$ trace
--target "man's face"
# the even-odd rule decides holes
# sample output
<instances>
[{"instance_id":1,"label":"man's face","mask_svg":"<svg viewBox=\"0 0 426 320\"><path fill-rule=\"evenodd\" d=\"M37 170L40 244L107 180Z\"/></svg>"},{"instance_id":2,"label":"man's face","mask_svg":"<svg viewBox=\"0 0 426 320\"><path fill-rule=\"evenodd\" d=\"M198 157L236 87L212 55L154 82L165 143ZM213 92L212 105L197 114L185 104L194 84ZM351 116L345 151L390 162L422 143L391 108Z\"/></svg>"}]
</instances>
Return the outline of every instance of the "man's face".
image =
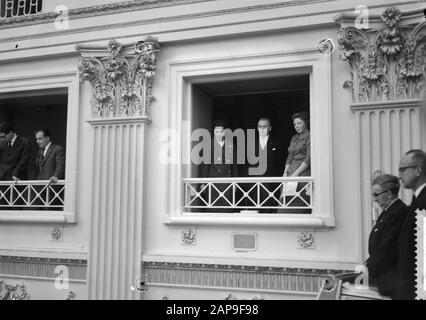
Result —
<instances>
[{"instance_id":1,"label":"man's face","mask_svg":"<svg viewBox=\"0 0 426 320\"><path fill-rule=\"evenodd\" d=\"M372 186L372 196L374 201L383 209L385 209L390 203L392 199L390 191L386 190L381 186L378 184L376 184Z\"/></svg>"},{"instance_id":2,"label":"man's face","mask_svg":"<svg viewBox=\"0 0 426 320\"><path fill-rule=\"evenodd\" d=\"M214 129L214 133L215 139L221 141L223 139L224 133L224 127L220 126L216 126Z\"/></svg>"},{"instance_id":3,"label":"man's face","mask_svg":"<svg viewBox=\"0 0 426 320\"><path fill-rule=\"evenodd\" d=\"M45 136L44 136L43 132L37 132L35 138L36 136L36 141L39 147L41 148L45 148L50 141L50 138Z\"/></svg>"},{"instance_id":4,"label":"man's face","mask_svg":"<svg viewBox=\"0 0 426 320\"><path fill-rule=\"evenodd\" d=\"M6 138L6 133L2 132L0 132L0 142L3 142Z\"/></svg>"},{"instance_id":5,"label":"man's face","mask_svg":"<svg viewBox=\"0 0 426 320\"><path fill-rule=\"evenodd\" d=\"M258 124L258 128L259 136L262 137L266 137L268 136L270 131L271 131L271 126L268 120L259 120Z\"/></svg>"},{"instance_id":6,"label":"man's face","mask_svg":"<svg viewBox=\"0 0 426 320\"><path fill-rule=\"evenodd\" d=\"M401 160L399 166L399 177L401 181L405 188L412 189L414 189L419 178L420 174L420 170L416 163L415 164L412 158L412 155L405 155Z\"/></svg>"}]
</instances>

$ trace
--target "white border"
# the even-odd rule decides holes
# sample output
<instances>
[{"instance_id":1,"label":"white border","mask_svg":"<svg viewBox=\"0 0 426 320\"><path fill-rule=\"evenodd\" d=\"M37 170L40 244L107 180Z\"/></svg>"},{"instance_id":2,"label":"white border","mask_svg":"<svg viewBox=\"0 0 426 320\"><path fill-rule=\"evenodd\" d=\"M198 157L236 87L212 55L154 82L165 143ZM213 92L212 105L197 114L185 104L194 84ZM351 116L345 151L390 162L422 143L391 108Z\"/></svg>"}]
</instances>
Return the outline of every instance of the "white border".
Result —
<instances>
[{"instance_id":1,"label":"white border","mask_svg":"<svg viewBox=\"0 0 426 320\"><path fill-rule=\"evenodd\" d=\"M425 250L426 246L426 210L416 210L416 258L416 299L421 300L419 299L426 300L426 254Z\"/></svg>"},{"instance_id":2,"label":"white border","mask_svg":"<svg viewBox=\"0 0 426 320\"><path fill-rule=\"evenodd\" d=\"M314 204L315 210L313 214L307 215L280 215L274 214L250 217L246 215L228 214L183 214L182 201L182 178L181 165L167 165L165 201L164 223L170 225L204 225L270 227L334 227L335 223L333 211L332 173L331 110L331 74L330 55L321 54L315 47L302 50L282 51L263 54L254 54L224 57L213 59L192 60L171 62L167 66L168 99L167 120L167 127L176 132L182 132L182 118L190 104L189 95L193 84L214 80L246 78L256 76L261 77L269 77L273 75L304 74L310 73L311 150L312 154L312 175L315 179L316 196ZM178 139L176 143L176 149L178 160L184 156L182 150L189 150L190 132L184 132Z\"/></svg>"},{"instance_id":3,"label":"white border","mask_svg":"<svg viewBox=\"0 0 426 320\"><path fill-rule=\"evenodd\" d=\"M76 185L78 133L79 91L79 76L77 71L66 71L64 72L16 77L0 78L0 94L15 92L37 90L64 88L68 91L67 111L66 160L65 193L65 202L63 211L0 211L0 223L32 223L55 224L61 224L76 223Z\"/></svg>"}]
</instances>

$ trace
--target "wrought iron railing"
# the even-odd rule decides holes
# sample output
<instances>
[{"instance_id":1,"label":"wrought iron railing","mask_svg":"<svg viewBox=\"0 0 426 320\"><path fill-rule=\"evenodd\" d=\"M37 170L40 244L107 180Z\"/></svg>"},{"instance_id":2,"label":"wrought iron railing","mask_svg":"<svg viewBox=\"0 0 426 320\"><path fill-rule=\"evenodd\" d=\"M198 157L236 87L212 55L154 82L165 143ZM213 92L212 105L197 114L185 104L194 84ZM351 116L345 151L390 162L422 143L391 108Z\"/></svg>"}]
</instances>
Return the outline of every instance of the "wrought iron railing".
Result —
<instances>
[{"instance_id":1,"label":"wrought iron railing","mask_svg":"<svg viewBox=\"0 0 426 320\"><path fill-rule=\"evenodd\" d=\"M24 16L39 13L42 11L42 0L0 0L0 18L9 18L13 17Z\"/></svg>"},{"instance_id":2,"label":"wrought iron railing","mask_svg":"<svg viewBox=\"0 0 426 320\"><path fill-rule=\"evenodd\" d=\"M19 208L30 210L32 209L37 210L41 208L56 209L54 210L63 209L64 205L65 184L65 180L59 180L57 183L53 184L46 180L22 180L17 182L11 181L0 181L0 210L5 210Z\"/></svg>"},{"instance_id":3,"label":"wrought iron railing","mask_svg":"<svg viewBox=\"0 0 426 320\"><path fill-rule=\"evenodd\" d=\"M270 177L252 178L189 178L183 179L184 187L184 209L244 209L248 210L267 209L313 209L313 188L314 182L313 178L307 177Z\"/></svg>"}]
</instances>

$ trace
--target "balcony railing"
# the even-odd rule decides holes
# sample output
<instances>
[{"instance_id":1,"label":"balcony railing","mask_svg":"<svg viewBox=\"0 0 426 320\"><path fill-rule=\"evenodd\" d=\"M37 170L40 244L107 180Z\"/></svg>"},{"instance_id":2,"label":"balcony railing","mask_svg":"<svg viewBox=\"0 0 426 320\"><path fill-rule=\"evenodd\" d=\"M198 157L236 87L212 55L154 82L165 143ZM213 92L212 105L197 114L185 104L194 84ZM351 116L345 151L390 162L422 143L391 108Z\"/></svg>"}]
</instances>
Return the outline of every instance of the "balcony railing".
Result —
<instances>
[{"instance_id":1,"label":"balcony railing","mask_svg":"<svg viewBox=\"0 0 426 320\"><path fill-rule=\"evenodd\" d=\"M39 210L44 208L48 209L59 210L63 209L64 205L65 184L65 180L59 180L56 184L52 184L47 180L23 180L18 182L10 181L0 181L0 210L5 210L19 208L26 210Z\"/></svg>"},{"instance_id":2,"label":"balcony railing","mask_svg":"<svg viewBox=\"0 0 426 320\"><path fill-rule=\"evenodd\" d=\"M313 209L313 188L314 182L313 178L307 177L284 177L252 178L189 178L183 179L184 185L184 209L239 209L248 210L271 209Z\"/></svg>"}]
</instances>

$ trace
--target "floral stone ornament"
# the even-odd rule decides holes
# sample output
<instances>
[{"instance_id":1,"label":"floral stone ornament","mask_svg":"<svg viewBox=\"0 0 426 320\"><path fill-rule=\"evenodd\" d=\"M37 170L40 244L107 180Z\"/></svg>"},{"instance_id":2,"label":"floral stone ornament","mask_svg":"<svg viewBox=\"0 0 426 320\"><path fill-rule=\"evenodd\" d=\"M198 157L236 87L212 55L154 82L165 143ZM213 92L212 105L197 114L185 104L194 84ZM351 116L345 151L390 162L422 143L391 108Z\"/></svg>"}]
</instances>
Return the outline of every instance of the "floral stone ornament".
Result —
<instances>
[{"instance_id":1,"label":"floral stone ornament","mask_svg":"<svg viewBox=\"0 0 426 320\"><path fill-rule=\"evenodd\" d=\"M312 232L300 232L297 237L297 247L300 248L307 248L312 249L315 247L314 238L314 233Z\"/></svg>"},{"instance_id":2,"label":"floral stone ornament","mask_svg":"<svg viewBox=\"0 0 426 320\"><path fill-rule=\"evenodd\" d=\"M186 229L181 232L181 240L183 245L195 245L196 241L196 235L195 230L191 229Z\"/></svg>"},{"instance_id":3,"label":"floral stone ornament","mask_svg":"<svg viewBox=\"0 0 426 320\"><path fill-rule=\"evenodd\" d=\"M153 80L157 66L156 61L156 54L159 50L160 45L157 38L151 37L145 37L133 46L133 52L128 53L122 45L114 39L109 41L106 48L109 54L107 56L97 57L83 56L79 62L80 82L89 81L92 85L92 114L93 118L116 118L149 117L149 111L152 100L153 102L152 90Z\"/></svg>"},{"instance_id":4,"label":"floral stone ornament","mask_svg":"<svg viewBox=\"0 0 426 320\"><path fill-rule=\"evenodd\" d=\"M426 20L414 25L401 27L402 14L399 9L392 7L385 10L381 16L383 27L378 30L363 30L351 26L340 29L338 36L341 54L341 60L346 61L349 65L351 73L351 80L345 81L343 87L352 90L353 103L381 102L412 99L419 99L424 87L426 74L425 69Z\"/></svg>"}]
</instances>

